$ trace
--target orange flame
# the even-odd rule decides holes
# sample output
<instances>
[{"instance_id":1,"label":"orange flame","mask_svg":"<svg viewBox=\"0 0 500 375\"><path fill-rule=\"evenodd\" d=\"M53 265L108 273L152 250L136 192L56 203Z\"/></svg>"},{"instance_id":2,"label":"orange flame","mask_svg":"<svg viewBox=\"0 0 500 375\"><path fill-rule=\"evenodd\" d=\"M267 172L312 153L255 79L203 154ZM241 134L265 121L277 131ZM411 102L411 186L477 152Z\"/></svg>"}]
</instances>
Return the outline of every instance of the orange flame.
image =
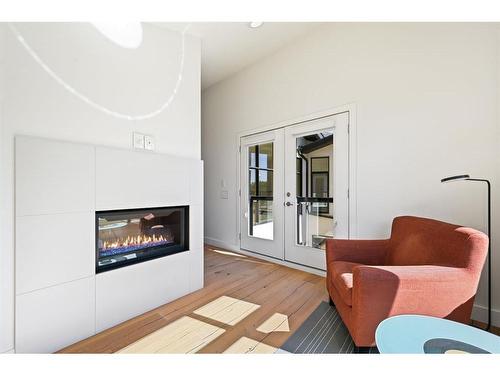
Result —
<instances>
[{"instance_id":1,"label":"orange flame","mask_svg":"<svg viewBox=\"0 0 500 375\"><path fill-rule=\"evenodd\" d=\"M168 241L174 240L169 236L164 237L163 235L158 236L154 235L150 236L142 235L138 235L136 236L129 236L125 239L119 239L115 241L104 241L102 249L111 249L121 247L131 246L138 245Z\"/></svg>"}]
</instances>

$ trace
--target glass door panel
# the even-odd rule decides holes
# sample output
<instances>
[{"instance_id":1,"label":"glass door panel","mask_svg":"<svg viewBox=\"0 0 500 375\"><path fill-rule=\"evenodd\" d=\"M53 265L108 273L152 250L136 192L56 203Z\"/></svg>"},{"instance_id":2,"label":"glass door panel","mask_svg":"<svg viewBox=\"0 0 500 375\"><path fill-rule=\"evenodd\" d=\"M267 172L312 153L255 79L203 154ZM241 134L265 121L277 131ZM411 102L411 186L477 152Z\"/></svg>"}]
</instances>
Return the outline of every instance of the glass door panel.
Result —
<instances>
[{"instance_id":1,"label":"glass door panel","mask_svg":"<svg viewBox=\"0 0 500 375\"><path fill-rule=\"evenodd\" d=\"M325 240L333 237L333 185L330 181L333 176L333 127L319 132L302 136L296 138L297 170L297 177L296 188L297 238L296 245L325 249Z\"/></svg>"},{"instance_id":2,"label":"glass door panel","mask_svg":"<svg viewBox=\"0 0 500 375\"><path fill-rule=\"evenodd\" d=\"M283 185L283 130L275 130L241 139L241 194L240 202L242 213L240 224L241 242L241 248L254 252L283 259L283 201L282 197Z\"/></svg>"},{"instance_id":3,"label":"glass door panel","mask_svg":"<svg viewBox=\"0 0 500 375\"><path fill-rule=\"evenodd\" d=\"M248 157L249 163L248 169L249 175L249 216L248 225L248 235L259 238L273 240L274 234L273 205L273 143L265 143L254 145L249 147Z\"/></svg>"},{"instance_id":4,"label":"glass door panel","mask_svg":"<svg viewBox=\"0 0 500 375\"><path fill-rule=\"evenodd\" d=\"M348 114L333 116L288 127L285 130L285 189L286 193L285 214L285 259L297 263L324 270L326 266L325 257L326 240L336 237L348 237L348 199L347 195L348 187Z\"/></svg>"}]
</instances>

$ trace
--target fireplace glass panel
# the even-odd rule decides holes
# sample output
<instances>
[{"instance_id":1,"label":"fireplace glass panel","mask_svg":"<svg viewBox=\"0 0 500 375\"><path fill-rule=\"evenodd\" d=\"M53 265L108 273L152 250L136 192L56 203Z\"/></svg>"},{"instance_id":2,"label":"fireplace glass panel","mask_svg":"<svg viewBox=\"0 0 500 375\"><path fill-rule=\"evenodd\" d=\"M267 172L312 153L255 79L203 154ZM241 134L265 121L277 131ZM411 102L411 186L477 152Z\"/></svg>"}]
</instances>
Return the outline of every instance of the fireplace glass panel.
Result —
<instances>
[{"instance_id":1,"label":"fireplace glass panel","mask_svg":"<svg viewBox=\"0 0 500 375\"><path fill-rule=\"evenodd\" d=\"M180 207L171 207L146 209L121 210L96 212L96 273L177 253L188 250L188 241L189 209L187 205Z\"/></svg>"}]
</instances>

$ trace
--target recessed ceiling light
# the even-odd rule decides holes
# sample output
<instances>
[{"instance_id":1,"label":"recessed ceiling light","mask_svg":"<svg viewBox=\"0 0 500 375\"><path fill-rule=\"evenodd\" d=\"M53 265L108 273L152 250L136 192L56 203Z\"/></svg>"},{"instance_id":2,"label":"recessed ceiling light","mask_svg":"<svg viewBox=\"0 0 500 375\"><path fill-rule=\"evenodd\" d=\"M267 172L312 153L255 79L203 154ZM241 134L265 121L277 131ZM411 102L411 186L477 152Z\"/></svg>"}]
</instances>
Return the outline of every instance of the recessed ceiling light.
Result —
<instances>
[{"instance_id":1,"label":"recessed ceiling light","mask_svg":"<svg viewBox=\"0 0 500 375\"><path fill-rule=\"evenodd\" d=\"M121 47L133 49L137 48L141 45L143 38L143 30L140 22L106 22L102 23L93 23L93 25L100 32L110 40Z\"/></svg>"},{"instance_id":2,"label":"recessed ceiling light","mask_svg":"<svg viewBox=\"0 0 500 375\"><path fill-rule=\"evenodd\" d=\"M264 22L250 22L249 25L250 28L257 28L263 25Z\"/></svg>"}]
</instances>

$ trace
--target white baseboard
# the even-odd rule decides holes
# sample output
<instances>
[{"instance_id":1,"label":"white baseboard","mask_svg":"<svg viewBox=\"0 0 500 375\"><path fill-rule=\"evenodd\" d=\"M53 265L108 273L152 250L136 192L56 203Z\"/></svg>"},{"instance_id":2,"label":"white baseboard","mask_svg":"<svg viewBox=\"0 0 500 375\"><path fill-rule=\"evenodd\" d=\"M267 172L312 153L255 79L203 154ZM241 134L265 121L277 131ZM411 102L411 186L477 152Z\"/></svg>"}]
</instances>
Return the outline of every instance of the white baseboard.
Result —
<instances>
[{"instance_id":1,"label":"white baseboard","mask_svg":"<svg viewBox=\"0 0 500 375\"><path fill-rule=\"evenodd\" d=\"M15 350L14 349L10 349L10 350L0 353L2 354L15 354Z\"/></svg>"},{"instance_id":2,"label":"white baseboard","mask_svg":"<svg viewBox=\"0 0 500 375\"><path fill-rule=\"evenodd\" d=\"M218 247L223 248L227 250L235 251L236 252L240 250L238 245L228 243L214 238L208 237L204 237L204 242L209 245Z\"/></svg>"},{"instance_id":3,"label":"white baseboard","mask_svg":"<svg viewBox=\"0 0 500 375\"><path fill-rule=\"evenodd\" d=\"M474 304L473 310L472 313L472 319L482 322L486 323L487 322L488 312L487 307L482 305ZM496 327L500 327L500 311L495 309L492 309L491 314L491 325L495 326Z\"/></svg>"},{"instance_id":4,"label":"white baseboard","mask_svg":"<svg viewBox=\"0 0 500 375\"><path fill-rule=\"evenodd\" d=\"M209 245L215 246L241 254L264 260L291 268L318 275L324 277L326 276L326 272L321 270L316 269L290 262L281 260L263 255L252 252L246 250L240 249L238 245L227 243L223 241L209 237L205 237L205 243Z\"/></svg>"}]
</instances>

